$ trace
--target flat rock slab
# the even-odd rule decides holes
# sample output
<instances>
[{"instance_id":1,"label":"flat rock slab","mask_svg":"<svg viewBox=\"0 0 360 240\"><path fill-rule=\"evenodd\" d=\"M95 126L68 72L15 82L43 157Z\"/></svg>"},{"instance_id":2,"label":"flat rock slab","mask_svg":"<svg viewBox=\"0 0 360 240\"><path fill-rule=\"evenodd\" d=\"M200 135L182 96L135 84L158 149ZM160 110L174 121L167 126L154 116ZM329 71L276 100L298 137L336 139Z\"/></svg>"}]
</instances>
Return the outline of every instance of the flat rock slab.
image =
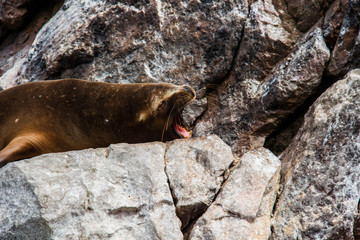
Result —
<instances>
[{"instance_id":1,"label":"flat rock slab","mask_svg":"<svg viewBox=\"0 0 360 240\"><path fill-rule=\"evenodd\" d=\"M109 146L109 149L91 149L80 151L45 155L8 165L0 170L0 239L73 239L182 239L182 234L180 230L180 222L175 213L175 209L164 171L165 144L159 143L133 145L123 144Z\"/></svg>"},{"instance_id":2,"label":"flat rock slab","mask_svg":"<svg viewBox=\"0 0 360 240\"><path fill-rule=\"evenodd\" d=\"M0 169L0 239L80 239L183 239L182 227L186 226L190 220L207 209L220 189L230 166L234 159L230 149L218 136L213 135L207 137L179 140L167 143L125 144L112 145L108 148L77 151L44 155L28 160L11 163Z\"/></svg>"}]
</instances>

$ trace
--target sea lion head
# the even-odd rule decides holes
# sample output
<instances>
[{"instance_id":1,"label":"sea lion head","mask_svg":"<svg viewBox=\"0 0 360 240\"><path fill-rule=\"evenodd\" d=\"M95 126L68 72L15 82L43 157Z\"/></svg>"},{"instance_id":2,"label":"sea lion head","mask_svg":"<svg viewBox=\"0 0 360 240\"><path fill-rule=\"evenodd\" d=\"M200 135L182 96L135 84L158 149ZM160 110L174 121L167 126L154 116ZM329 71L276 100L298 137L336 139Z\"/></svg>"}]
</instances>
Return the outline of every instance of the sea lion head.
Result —
<instances>
[{"instance_id":1,"label":"sea lion head","mask_svg":"<svg viewBox=\"0 0 360 240\"><path fill-rule=\"evenodd\" d=\"M187 85L178 86L176 85L164 83L165 84L159 84L147 85L152 89L149 91L145 91L150 95L146 99L150 99L146 105L148 107L140 112L137 120L146 124L157 131L161 131L162 136L160 140L170 140L178 137L178 136L187 138L191 137L191 133L183 120L181 113L185 106L187 105L196 98L196 94L193 88Z\"/></svg>"}]
</instances>

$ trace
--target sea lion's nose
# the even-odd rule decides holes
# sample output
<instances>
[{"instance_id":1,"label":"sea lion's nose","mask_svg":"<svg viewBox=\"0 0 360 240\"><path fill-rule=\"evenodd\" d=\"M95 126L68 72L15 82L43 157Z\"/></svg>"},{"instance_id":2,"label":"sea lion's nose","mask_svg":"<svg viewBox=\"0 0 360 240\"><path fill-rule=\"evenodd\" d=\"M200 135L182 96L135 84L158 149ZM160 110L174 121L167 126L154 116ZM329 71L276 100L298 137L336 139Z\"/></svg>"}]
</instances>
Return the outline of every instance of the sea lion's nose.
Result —
<instances>
[{"instance_id":1,"label":"sea lion's nose","mask_svg":"<svg viewBox=\"0 0 360 240\"><path fill-rule=\"evenodd\" d=\"M194 89L192 87L185 85L183 87L184 90L191 94L192 94L192 95L194 98L196 94L195 93Z\"/></svg>"}]
</instances>

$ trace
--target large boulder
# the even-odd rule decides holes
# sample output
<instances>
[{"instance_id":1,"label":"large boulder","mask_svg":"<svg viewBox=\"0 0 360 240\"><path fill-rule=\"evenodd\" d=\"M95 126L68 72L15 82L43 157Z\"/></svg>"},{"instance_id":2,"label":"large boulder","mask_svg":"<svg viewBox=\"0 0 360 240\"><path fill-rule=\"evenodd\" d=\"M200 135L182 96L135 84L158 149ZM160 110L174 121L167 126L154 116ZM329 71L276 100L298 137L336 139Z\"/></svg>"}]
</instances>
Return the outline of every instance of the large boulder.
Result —
<instances>
[{"instance_id":1,"label":"large boulder","mask_svg":"<svg viewBox=\"0 0 360 240\"><path fill-rule=\"evenodd\" d=\"M165 157L166 167L166 172L169 179L169 184L174 198L176 202L176 206L177 214L181 220L183 229L188 225L191 220L196 218L206 210L214 200L226 178L231 164L234 164L235 160L232 154L230 147L223 142L219 137L213 135L208 137L198 138L190 141L178 140L168 144L168 146ZM206 148L202 147L206 144Z\"/></svg>"},{"instance_id":2,"label":"large boulder","mask_svg":"<svg viewBox=\"0 0 360 240\"><path fill-rule=\"evenodd\" d=\"M357 69L349 73L345 79L337 82L320 97L310 109L306 115L304 124L289 147L281 156L282 166L283 190L278 201L273 222L273 239L356 239L360 238L359 210L358 205L360 197L360 188L359 184L360 172L360 114L360 70Z\"/></svg>"},{"instance_id":3,"label":"large boulder","mask_svg":"<svg viewBox=\"0 0 360 240\"><path fill-rule=\"evenodd\" d=\"M132 146L125 144L113 145L106 149L92 149L76 152L62 153L39 156L33 159L10 164L0 170L1 214L0 239L83 239L182 239L182 234L180 230L180 222L175 213L175 209L164 170L164 163L165 145L158 143Z\"/></svg>"},{"instance_id":4,"label":"large boulder","mask_svg":"<svg viewBox=\"0 0 360 240\"><path fill-rule=\"evenodd\" d=\"M322 74L330 57L329 51L326 45L320 28L313 28L297 45L289 55L275 69L274 73L270 75L263 81L259 81L252 79L245 79L238 81L234 78L219 88L220 94L219 100L217 104L210 107L197 124L195 130L195 135L205 135L215 132L227 143L232 146L234 152L242 152L244 148L259 147L263 145L265 137L277 128L279 123L295 111L297 107L301 106L310 95L314 93L321 82Z\"/></svg>"},{"instance_id":5,"label":"large boulder","mask_svg":"<svg viewBox=\"0 0 360 240\"><path fill-rule=\"evenodd\" d=\"M275 200L275 196L279 186L280 170L280 161L267 149L260 149L248 152L240 159L240 163L233 171L215 201L195 224L192 231L189 239L216 239L227 240L234 239L243 240L250 239L267 240L270 236L271 231L270 226L270 218Z\"/></svg>"}]
</instances>

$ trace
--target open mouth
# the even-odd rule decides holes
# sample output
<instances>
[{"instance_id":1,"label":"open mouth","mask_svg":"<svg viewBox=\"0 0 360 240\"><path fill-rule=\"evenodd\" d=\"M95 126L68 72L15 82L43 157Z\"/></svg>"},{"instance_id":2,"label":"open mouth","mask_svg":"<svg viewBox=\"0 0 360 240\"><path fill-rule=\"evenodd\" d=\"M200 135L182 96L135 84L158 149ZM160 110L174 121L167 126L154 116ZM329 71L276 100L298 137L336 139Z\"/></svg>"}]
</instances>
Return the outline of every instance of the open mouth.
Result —
<instances>
[{"instance_id":1,"label":"open mouth","mask_svg":"<svg viewBox=\"0 0 360 240\"><path fill-rule=\"evenodd\" d=\"M181 113L180 113L176 115L174 123L174 128L176 133L181 137L186 138L190 138L192 135L192 131L188 130L188 129L183 120L182 119Z\"/></svg>"}]
</instances>

